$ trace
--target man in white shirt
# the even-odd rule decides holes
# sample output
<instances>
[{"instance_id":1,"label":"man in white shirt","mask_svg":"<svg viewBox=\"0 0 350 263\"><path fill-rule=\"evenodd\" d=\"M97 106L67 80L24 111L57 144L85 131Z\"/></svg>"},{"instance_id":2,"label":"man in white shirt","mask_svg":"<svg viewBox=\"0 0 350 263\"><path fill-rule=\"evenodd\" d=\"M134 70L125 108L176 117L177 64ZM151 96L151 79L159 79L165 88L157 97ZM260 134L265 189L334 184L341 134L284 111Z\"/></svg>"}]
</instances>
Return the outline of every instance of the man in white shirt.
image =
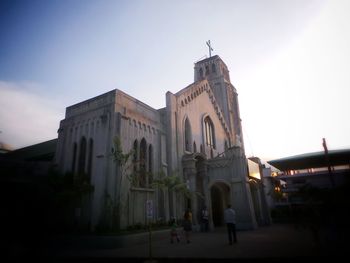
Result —
<instances>
[{"instance_id":1,"label":"man in white shirt","mask_svg":"<svg viewBox=\"0 0 350 263\"><path fill-rule=\"evenodd\" d=\"M232 209L230 204L228 204L228 205L224 212L224 219L227 226L228 236L229 240L229 244L232 245L232 239L234 243L237 243L236 230L236 214L234 210Z\"/></svg>"}]
</instances>

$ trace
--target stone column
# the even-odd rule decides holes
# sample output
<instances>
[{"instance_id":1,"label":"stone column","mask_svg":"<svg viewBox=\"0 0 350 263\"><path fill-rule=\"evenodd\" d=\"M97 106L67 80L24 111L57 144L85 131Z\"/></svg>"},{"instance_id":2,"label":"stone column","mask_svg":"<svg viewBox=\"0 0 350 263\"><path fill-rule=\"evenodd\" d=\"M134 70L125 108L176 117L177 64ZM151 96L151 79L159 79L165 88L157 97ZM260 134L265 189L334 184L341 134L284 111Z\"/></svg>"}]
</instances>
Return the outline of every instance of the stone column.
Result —
<instances>
[{"instance_id":1,"label":"stone column","mask_svg":"<svg viewBox=\"0 0 350 263\"><path fill-rule=\"evenodd\" d=\"M202 193L204 200L204 204L207 208L209 212L209 230L213 230L214 228L212 217L211 203L210 190L209 185L210 179L207 170L207 162L205 161L203 161L203 166L201 166L199 171L197 171L198 175L202 178L202 183L203 193ZM202 207L199 207L199 209L202 209Z\"/></svg>"},{"instance_id":2,"label":"stone column","mask_svg":"<svg viewBox=\"0 0 350 263\"><path fill-rule=\"evenodd\" d=\"M195 166L196 161L191 154L187 156L184 156L182 163L183 169L183 173L184 179L191 193L194 193L196 190L196 164ZM193 223L195 225L199 224L198 223L197 217L198 213L197 198L194 194L191 197L191 207ZM184 208L187 209L187 207Z\"/></svg>"}]
</instances>

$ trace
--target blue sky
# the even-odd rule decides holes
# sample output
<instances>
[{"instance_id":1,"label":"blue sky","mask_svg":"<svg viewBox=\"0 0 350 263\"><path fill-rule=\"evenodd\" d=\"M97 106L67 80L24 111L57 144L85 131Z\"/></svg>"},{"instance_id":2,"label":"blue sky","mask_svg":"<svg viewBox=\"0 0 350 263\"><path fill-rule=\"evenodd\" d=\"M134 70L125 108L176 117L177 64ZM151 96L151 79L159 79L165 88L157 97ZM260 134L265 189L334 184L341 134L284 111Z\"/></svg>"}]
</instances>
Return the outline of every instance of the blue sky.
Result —
<instances>
[{"instance_id":1,"label":"blue sky","mask_svg":"<svg viewBox=\"0 0 350 263\"><path fill-rule=\"evenodd\" d=\"M165 94L168 90L174 93L193 82L193 63L209 55L205 42L210 39L214 49L213 55L219 55L229 67L232 82L238 92L246 152L247 156L255 155L264 159L269 159L322 150L322 137L326 138L329 149L350 148L350 123L348 119L350 111L350 17L350 2L338 0L250 1L218 0L136 1L43 0L0 1L0 106L0 140L17 148L57 137L59 122L64 116L66 107L114 89L119 89L155 108L165 107Z\"/></svg>"}]
</instances>

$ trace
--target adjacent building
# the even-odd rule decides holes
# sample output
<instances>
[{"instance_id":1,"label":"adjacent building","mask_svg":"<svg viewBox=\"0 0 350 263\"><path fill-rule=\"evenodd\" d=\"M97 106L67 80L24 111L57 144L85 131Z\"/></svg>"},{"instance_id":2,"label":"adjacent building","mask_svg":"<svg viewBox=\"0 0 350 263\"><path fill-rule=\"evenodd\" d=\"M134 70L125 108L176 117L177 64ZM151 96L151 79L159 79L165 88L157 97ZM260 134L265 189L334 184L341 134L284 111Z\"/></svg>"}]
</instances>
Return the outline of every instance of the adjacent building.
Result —
<instances>
[{"instance_id":1,"label":"adjacent building","mask_svg":"<svg viewBox=\"0 0 350 263\"><path fill-rule=\"evenodd\" d=\"M269 164L280 170L278 174L277 178L286 182L285 186L282 190L288 198L288 204L302 203L303 201L298 193L301 188L307 186L321 188L329 188L336 187L344 183L347 177L349 177L350 171L350 149L342 149L340 150L331 150L326 152L322 151L309 153L268 161Z\"/></svg>"}]
</instances>

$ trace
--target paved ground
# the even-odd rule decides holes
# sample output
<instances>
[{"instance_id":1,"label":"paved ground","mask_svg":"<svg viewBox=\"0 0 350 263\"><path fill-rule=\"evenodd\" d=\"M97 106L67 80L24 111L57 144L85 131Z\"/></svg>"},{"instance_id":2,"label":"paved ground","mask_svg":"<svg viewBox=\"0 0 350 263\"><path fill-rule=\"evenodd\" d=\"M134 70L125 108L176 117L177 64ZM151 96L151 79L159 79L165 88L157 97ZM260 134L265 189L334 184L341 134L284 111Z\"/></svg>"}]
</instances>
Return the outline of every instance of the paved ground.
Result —
<instances>
[{"instance_id":1,"label":"paved ground","mask_svg":"<svg viewBox=\"0 0 350 263\"><path fill-rule=\"evenodd\" d=\"M208 233L192 233L191 239L191 243L187 244L182 237L180 243L171 244L169 238L168 231L155 233L154 232L151 253L148 240L148 236L144 234L138 235L122 240L116 237L88 237L67 241L64 246L61 239L61 245L56 245L45 255L56 262L145 262L150 260L150 255L156 262L186 262L239 261L264 260L275 261L283 259L284 261L289 260L320 259L326 256L332 256L325 248L321 249L320 245L314 241L310 232L304 229L298 230L291 225L283 224L275 224L270 226L261 227L256 230L248 231L237 231L238 243L231 246L228 243L227 236L225 228L220 228Z\"/></svg>"},{"instance_id":2,"label":"paved ground","mask_svg":"<svg viewBox=\"0 0 350 263\"><path fill-rule=\"evenodd\" d=\"M190 245L185 242L183 236L180 243L170 244L169 230L154 232L152 236L153 240L150 254L149 237L147 233L124 236L72 236L56 237L52 239L43 238L38 235L14 235L4 243L5 252L3 256L12 260L24 262L30 259L48 262L149 262L151 257L155 262L208 262L257 261L280 262L304 260L322 260L326 258L331 261L335 258L347 257L348 246L344 242L340 242L327 232L320 233L322 242L315 242L309 230L303 229L296 229L293 225L283 224L274 224L270 226L260 227L256 230L237 232L238 243L231 246L228 243L226 229L221 227L210 233L192 233Z\"/></svg>"}]
</instances>

